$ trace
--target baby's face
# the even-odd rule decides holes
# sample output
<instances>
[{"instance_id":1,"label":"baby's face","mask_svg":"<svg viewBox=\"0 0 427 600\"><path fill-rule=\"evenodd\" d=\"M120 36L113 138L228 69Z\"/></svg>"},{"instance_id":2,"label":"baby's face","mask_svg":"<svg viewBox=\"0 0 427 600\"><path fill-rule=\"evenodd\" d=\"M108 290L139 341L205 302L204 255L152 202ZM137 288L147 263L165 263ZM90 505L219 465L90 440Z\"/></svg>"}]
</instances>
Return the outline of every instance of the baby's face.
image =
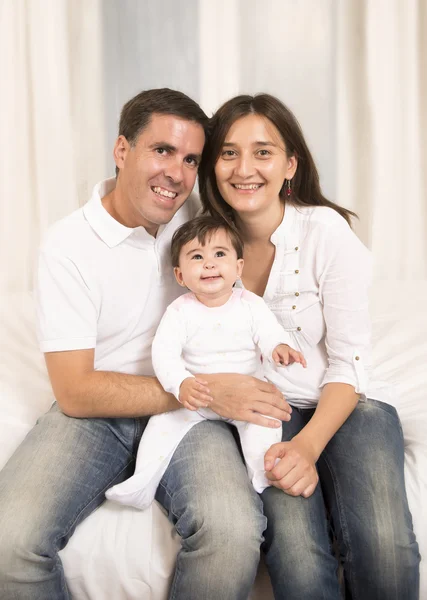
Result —
<instances>
[{"instance_id":1,"label":"baby's face","mask_svg":"<svg viewBox=\"0 0 427 600\"><path fill-rule=\"evenodd\" d=\"M225 298L225 302L230 295L234 284L241 274L243 266L243 259L238 259L236 252L229 237L225 231L220 229L205 240L203 247L197 238L183 246L180 255L180 266L175 268L175 273L178 283L186 287L194 293L200 301Z\"/></svg>"}]
</instances>

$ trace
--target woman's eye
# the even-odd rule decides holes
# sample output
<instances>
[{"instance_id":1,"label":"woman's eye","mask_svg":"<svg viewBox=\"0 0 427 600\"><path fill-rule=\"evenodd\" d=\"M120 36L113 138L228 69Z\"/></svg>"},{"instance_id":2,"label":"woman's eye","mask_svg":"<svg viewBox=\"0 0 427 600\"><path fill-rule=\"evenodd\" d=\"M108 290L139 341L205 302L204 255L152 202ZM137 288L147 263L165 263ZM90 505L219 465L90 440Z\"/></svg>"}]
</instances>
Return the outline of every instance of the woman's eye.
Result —
<instances>
[{"instance_id":1,"label":"woman's eye","mask_svg":"<svg viewBox=\"0 0 427 600\"><path fill-rule=\"evenodd\" d=\"M265 156L269 156L271 153L267 150L262 149L264 150L259 150L259 155L264 157Z\"/></svg>"},{"instance_id":2,"label":"woman's eye","mask_svg":"<svg viewBox=\"0 0 427 600\"><path fill-rule=\"evenodd\" d=\"M231 150L224 150L221 156L226 157L232 157L236 155L235 151Z\"/></svg>"}]
</instances>

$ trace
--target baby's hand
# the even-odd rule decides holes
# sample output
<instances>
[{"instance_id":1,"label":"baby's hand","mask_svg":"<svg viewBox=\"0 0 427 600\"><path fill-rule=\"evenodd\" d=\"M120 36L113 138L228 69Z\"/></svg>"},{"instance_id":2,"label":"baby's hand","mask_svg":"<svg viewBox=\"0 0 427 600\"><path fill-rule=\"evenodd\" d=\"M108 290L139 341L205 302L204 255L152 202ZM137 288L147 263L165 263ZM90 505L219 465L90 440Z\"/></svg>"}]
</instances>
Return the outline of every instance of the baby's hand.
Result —
<instances>
[{"instance_id":1,"label":"baby's hand","mask_svg":"<svg viewBox=\"0 0 427 600\"><path fill-rule=\"evenodd\" d=\"M302 353L292 348L286 344L280 344L273 350L272 357L275 363L279 365L286 366L295 362L300 363L305 369L307 365L305 358Z\"/></svg>"},{"instance_id":2,"label":"baby's hand","mask_svg":"<svg viewBox=\"0 0 427 600\"><path fill-rule=\"evenodd\" d=\"M179 395L179 402L186 408L194 411L200 408L209 406L213 399L207 386L207 382L195 377L190 377L185 379L184 379L180 386Z\"/></svg>"}]
</instances>

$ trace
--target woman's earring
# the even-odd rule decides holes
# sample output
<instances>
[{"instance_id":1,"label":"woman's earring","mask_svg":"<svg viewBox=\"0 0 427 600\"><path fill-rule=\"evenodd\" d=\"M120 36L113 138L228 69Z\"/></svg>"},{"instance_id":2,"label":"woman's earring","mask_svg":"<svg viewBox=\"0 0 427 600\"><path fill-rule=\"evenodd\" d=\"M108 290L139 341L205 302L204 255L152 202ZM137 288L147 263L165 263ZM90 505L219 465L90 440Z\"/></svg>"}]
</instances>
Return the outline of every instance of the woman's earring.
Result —
<instances>
[{"instance_id":1,"label":"woman's earring","mask_svg":"<svg viewBox=\"0 0 427 600\"><path fill-rule=\"evenodd\" d=\"M290 197L292 193L291 184L291 180L289 179L287 180L286 181L286 193L287 197Z\"/></svg>"}]
</instances>

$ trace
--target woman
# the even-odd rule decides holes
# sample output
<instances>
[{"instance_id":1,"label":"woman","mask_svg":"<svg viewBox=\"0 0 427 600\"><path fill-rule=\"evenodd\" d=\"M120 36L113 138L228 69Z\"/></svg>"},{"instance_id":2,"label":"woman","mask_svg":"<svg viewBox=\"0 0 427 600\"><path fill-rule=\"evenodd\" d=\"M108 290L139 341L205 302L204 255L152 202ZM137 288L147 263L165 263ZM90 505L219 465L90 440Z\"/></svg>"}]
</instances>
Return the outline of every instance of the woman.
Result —
<instances>
[{"instance_id":1,"label":"woman","mask_svg":"<svg viewBox=\"0 0 427 600\"><path fill-rule=\"evenodd\" d=\"M214 116L199 175L201 195L205 210L235 225L245 241L243 286L263 297L293 339L293 345L304 353L308 367L303 373L298 364L287 367L286 380L272 369L268 378L280 388L293 408L292 421L283 424L283 439L266 453L265 466L273 486L264 491L262 497L268 522L264 550L276 598L291 600L299 598L332 600L340 598L336 553L343 566L345 587L351 598L391 600L417 599L419 583L419 555L404 487L404 451L402 431L397 413L384 399L374 383L368 385L370 329L368 311L369 253L351 230L350 219L355 214L330 202L322 195L317 170L295 117L277 98L264 94L256 96L239 96L225 103ZM331 537L336 538L336 552L331 551Z\"/></svg>"}]
</instances>

